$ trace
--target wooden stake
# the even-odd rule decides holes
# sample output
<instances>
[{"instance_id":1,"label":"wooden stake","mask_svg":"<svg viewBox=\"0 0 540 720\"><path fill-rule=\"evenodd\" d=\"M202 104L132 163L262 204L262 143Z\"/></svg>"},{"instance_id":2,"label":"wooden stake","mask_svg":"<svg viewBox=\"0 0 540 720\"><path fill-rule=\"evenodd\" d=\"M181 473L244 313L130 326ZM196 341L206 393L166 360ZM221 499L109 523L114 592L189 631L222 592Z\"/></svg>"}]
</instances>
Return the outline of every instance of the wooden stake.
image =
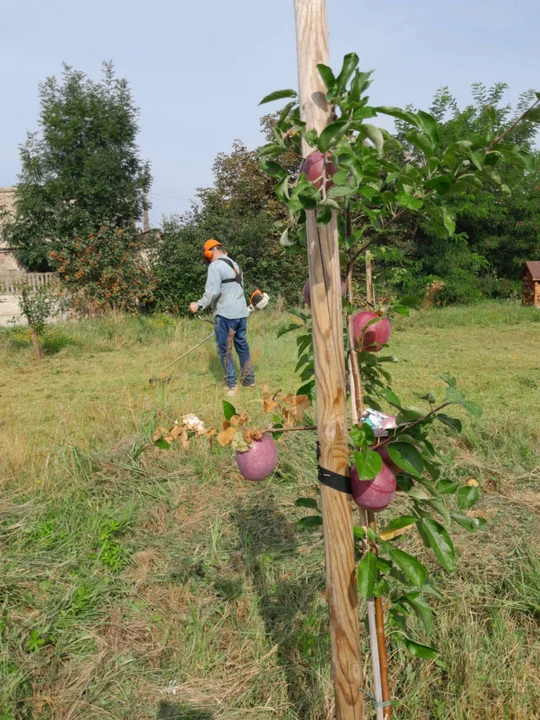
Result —
<instances>
[{"instance_id":1,"label":"wooden stake","mask_svg":"<svg viewBox=\"0 0 540 720\"><path fill-rule=\"evenodd\" d=\"M372 253L368 248L365 252L366 281L366 299L369 304L373 307L375 306L375 294L373 281L372 268Z\"/></svg>"},{"instance_id":2,"label":"wooden stake","mask_svg":"<svg viewBox=\"0 0 540 720\"><path fill-rule=\"evenodd\" d=\"M321 467L343 475L348 474L348 442L344 356L341 305L341 292L337 224L335 215L327 225L318 228L314 210L307 213L307 238L311 295L316 392L316 410ZM327 587L330 621L332 671L335 693L337 720L361 720L363 716L362 675L351 502L349 496L321 484L321 493L325 546ZM316 68L318 63L328 64L328 38L325 0L295 0L300 104L302 119L320 133L329 122L331 110L325 99L325 88ZM304 143L304 157L311 151Z\"/></svg>"}]
</instances>

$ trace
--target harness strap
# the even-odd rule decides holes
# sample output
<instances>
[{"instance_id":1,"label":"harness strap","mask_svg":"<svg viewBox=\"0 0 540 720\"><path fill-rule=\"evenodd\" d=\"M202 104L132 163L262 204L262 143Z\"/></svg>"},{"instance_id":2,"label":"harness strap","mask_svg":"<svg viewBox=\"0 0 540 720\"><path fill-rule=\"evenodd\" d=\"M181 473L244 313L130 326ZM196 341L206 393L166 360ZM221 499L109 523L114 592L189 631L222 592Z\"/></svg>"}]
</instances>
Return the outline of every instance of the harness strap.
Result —
<instances>
[{"instance_id":1,"label":"harness strap","mask_svg":"<svg viewBox=\"0 0 540 720\"><path fill-rule=\"evenodd\" d=\"M244 289L243 277L241 271L237 272L236 268L232 261L228 258L224 257L220 257L217 259L224 262L234 271L235 277L222 280L222 284L237 283Z\"/></svg>"}]
</instances>

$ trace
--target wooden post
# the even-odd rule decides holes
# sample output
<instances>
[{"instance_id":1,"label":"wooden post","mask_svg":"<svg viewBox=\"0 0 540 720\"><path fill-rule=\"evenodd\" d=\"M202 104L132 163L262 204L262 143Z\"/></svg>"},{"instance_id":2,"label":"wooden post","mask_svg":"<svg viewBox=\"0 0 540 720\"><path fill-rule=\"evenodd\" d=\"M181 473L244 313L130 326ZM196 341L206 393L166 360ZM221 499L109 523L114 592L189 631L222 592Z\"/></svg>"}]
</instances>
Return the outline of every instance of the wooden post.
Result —
<instances>
[{"instance_id":1,"label":"wooden post","mask_svg":"<svg viewBox=\"0 0 540 720\"><path fill-rule=\"evenodd\" d=\"M314 210L307 213L307 236L315 368L317 424L321 466L342 475L347 475L349 462L341 290L337 225L335 215L327 225L318 228ZM321 484L321 495L325 544L327 591L329 606L333 681L335 690L337 720L359 720L363 717L362 676L351 502L348 495ZM318 63L328 64L328 39L325 0L295 0L300 104L302 118L309 128L314 128L320 133L328 123L332 112L325 99L325 88L316 68ZM303 155L309 154L310 149L304 144Z\"/></svg>"},{"instance_id":2,"label":"wooden post","mask_svg":"<svg viewBox=\"0 0 540 720\"><path fill-rule=\"evenodd\" d=\"M371 252L368 248L365 253L366 281L366 298L371 307L374 308L375 304L375 294L373 282L372 267L372 256Z\"/></svg>"}]
</instances>

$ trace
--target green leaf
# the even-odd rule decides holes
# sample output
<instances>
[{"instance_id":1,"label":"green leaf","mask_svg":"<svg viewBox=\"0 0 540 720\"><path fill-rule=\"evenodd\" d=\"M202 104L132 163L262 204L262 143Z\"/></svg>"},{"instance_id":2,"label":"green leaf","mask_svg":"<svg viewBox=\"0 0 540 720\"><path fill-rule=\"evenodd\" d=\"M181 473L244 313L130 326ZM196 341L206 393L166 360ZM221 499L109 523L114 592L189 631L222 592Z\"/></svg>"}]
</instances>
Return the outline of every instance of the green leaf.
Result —
<instances>
[{"instance_id":1,"label":"green leaf","mask_svg":"<svg viewBox=\"0 0 540 720\"><path fill-rule=\"evenodd\" d=\"M447 209L448 208L443 208L443 222L444 226L447 231L449 236L452 236L455 232L455 221L451 217Z\"/></svg>"},{"instance_id":2,"label":"green leaf","mask_svg":"<svg viewBox=\"0 0 540 720\"><path fill-rule=\"evenodd\" d=\"M286 171L276 162L271 160L263 160L260 164L261 170L267 174L273 177L283 178L287 175Z\"/></svg>"},{"instance_id":3,"label":"green leaf","mask_svg":"<svg viewBox=\"0 0 540 720\"><path fill-rule=\"evenodd\" d=\"M384 143L384 137L380 129L374 125L365 123L363 126L364 133L368 139L372 142L376 149L379 156L381 156L383 151Z\"/></svg>"},{"instance_id":4,"label":"green leaf","mask_svg":"<svg viewBox=\"0 0 540 720\"><path fill-rule=\"evenodd\" d=\"M463 432L462 431L462 424L460 420L449 416L443 413L437 413L434 417L441 422L459 433Z\"/></svg>"},{"instance_id":5,"label":"green leaf","mask_svg":"<svg viewBox=\"0 0 540 720\"><path fill-rule=\"evenodd\" d=\"M429 137L415 129L411 129L405 136L408 141L416 147L421 150L424 155L429 158L434 155L435 149L433 144Z\"/></svg>"},{"instance_id":6,"label":"green leaf","mask_svg":"<svg viewBox=\"0 0 540 720\"><path fill-rule=\"evenodd\" d=\"M436 659L440 653L440 651L432 647L413 640L406 636L404 636L404 643L408 651L411 656L426 659Z\"/></svg>"},{"instance_id":7,"label":"green leaf","mask_svg":"<svg viewBox=\"0 0 540 720\"><path fill-rule=\"evenodd\" d=\"M523 119L529 120L535 122L540 122L540 108L532 108L525 114L525 118Z\"/></svg>"},{"instance_id":8,"label":"green leaf","mask_svg":"<svg viewBox=\"0 0 540 720\"><path fill-rule=\"evenodd\" d=\"M482 416L482 410L479 406L474 403L470 401L463 401L461 404L464 409L472 416L478 418Z\"/></svg>"},{"instance_id":9,"label":"green leaf","mask_svg":"<svg viewBox=\"0 0 540 720\"><path fill-rule=\"evenodd\" d=\"M369 550L358 565L358 589L360 593L366 600L372 597L374 587L377 577L377 555Z\"/></svg>"},{"instance_id":10,"label":"green leaf","mask_svg":"<svg viewBox=\"0 0 540 720\"><path fill-rule=\"evenodd\" d=\"M399 409L402 407L401 402L399 399L391 389L392 388L386 386L384 396L386 400L390 405L394 406Z\"/></svg>"},{"instance_id":11,"label":"green leaf","mask_svg":"<svg viewBox=\"0 0 540 720\"><path fill-rule=\"evenodd\" d=\"M409 123L417 127L421 127L420 122L416 114L412 112L402 110L399 108L391 106L381 106L374 109L379 113L386 114Z\"/></svg>"},{"instance_id":12,"label":"green leaf","mask_svg":"<svg viewBox=\"0 0 540 720\"><path fill-rule=\"evenodd\" d=\"M427 190L432 189L436 191L439 195L443 195L447 193L451 189L452 185L452 180L448 176L444 175L439 175L424 183L424 188Z\"/></svg>"},{"instance_id":13,"label":"green leaf","mask_svg":"<svg viewBox=\"0 0 540 720\"><path fill-rule=\"evenodd\" d=\"M485 154L480 151L473 151L475 152L470 152L469 156L472 162L477 169L481 171L484 169Z\"/></svg>"},{"instance_id":14,"label":"green leaf","mask_svg":"<svg viewBox=\"0 0 540 720\"><path fill-rule=\"evenodd\" d=\"M413 210L419 210L423 205L423 201L419 198L415 198L409 193L401 191L397 194L396 198L398 202L402 207Z\"/></svg>"},{"instance_id":15,"label":"green leaf","mask_svg":"<svg viewBox=\"0 0 540 720\"><path fill-rule=\"evenodd\" d=\"M479 488L476 486L470 486L466 485L459 488L457 492L457 497L458 505L461 509L466 510L470 509L475 505L479 498Z\"/></svg>"},{"instance_id":16,"label":"green leaf","mask_svg":"<svg viewBox=\"0 0 540 720\"><path fill-rule=\"evenodd\" d=\"M361 425L354 425L350 431L350 438L353 445L358 448L363 449L368 445L371 445L375 440L374 430L366 423L362 423Z\"/></svg>"},{"instance_id":17,"label":"green leaf","mask_svg":"<svg viewBox=\"0 0 540 720\"><path fill-rule=\"evenodd\" d=\"M426 582L429 574L427 568L418 560L413 556L397 548L389 548L389 554L392 560L403 572L412 583L414 585L420 587Z\"/></svg>"},{"instance_id":18,"label":"green leaf","mask_svg":"<svg viewBox=\"0 0 540 720\"><path fill-rule=\"evenodd\" d=\"M283 90L275 91L266 96L260 101L259 105L260 105L280 99L292 97L293 98L297 98L297 92L292 89L285 89Z\"/></svg>"},{"instance_id":19,"label":"green leaf","mask_svg":"<svg viewBox=\"0 0 540 720\"><path fill-rule=\"evenodd\" d=\"M451 516L457 523L463 527L469 532L473 533L476 532L479 526L478 518L471 518L464 514L456 511L451 511Z\"/></svg>"},{"instance_id":20,"label":"green leaf","mask_svg":"<svg viewBox=\"0 0 540 720\"><path fill-rule=\"evenodd\" d=\"M403 601L410 605L416 614L423 623L426 631L429 635L431 633L433 625L433 612L423 596L419 593L408 593L403 596Z\"/></svg>"},{"instance_id":21,"label":"green leaf","mask_svg":"<svg viewBox=\"0 0 540 720\"><path fill-rule=\"evenodd\" d=\"M429 498L422 501L422 505L427 506L433 508L443 519L448 526L451 522L450 514L448 509L441 500L433 499Z\"/></svg>"},{"instance_id":22,"label":"green leaf","mask_svg":"<svg viewBox=\"0 0 540 720\"><path fill-rule=\"evenodd\" d=\"M296 530L301 530L314 529L323 525L323 518L319 515L314 516L309 516L302 518L297 522L296 526Z\"/></svg>"},{"instance_id":23,"label":"green leaf","mask_svg":"<svg viewBox=\"0 0 540 720\"><path fill-rule=\"evenodd\" d=\"M225 400L223 400L222 403L224 414L225 420L228 421L235 415L237 414L235 407L232 404Z\"/></svg>"},{"instance_id":24,"label":"green leaf","mask_svg":"<svg viewBox=\"0 0 540 720\"><path fill-rule=\"evenodd\" d=\"M380 533L389 533L403 528L408 527L416 522L417 518L409 515L403 515L392 520Z\"/></svg>"},{"instance_id":25,"label":"green leaf","mask_svg":"<svg viewBox=\"0 0 540 720\"><path fill-rule=\"evenodd\" d=\"M348 122L341 120L337 120L326 127L321 133L318 140L318 147L321 152L326 152L339 138L343 133Z\"/></svg>"},{"instance_id":26,"label":"green leaf","mask_svg":"<svg viewBox=\"0 0 540 720\"><path fill-rule=\"evenodd\" d=\"M458 482L447 479L442 479L437 483L436 488L439 494L453 494L457 490L459 486Z\"/></svg>"},{"instance_id":27,"label":"green leaf","mask_svg":"<svg viewBox=\"0 0 540 720\"><path fill-rule=\"evenodd\" d=\"M448 571L452 571L455 566L455 550L451 539L448 533L444 527L434 520L430 518L422 518L417 524L419 532L426 546L432 549L440 564Z\"/></svg>"},{"instance_id":28,"label":"green leaf","mask_svg":"<svg viewBox=\"0 0 540 720\"><path fill-rule=\"evenodd\" d=\"M332 217L332 209L329 205L324 205L320 207L317 213L317 226L323 226L327 224L331 221Z\"/></svg>"},{"instance_id":29,"label":"green leaf","mask_svg":"<svg viewBox=\"0 0 540 720\"><path fill-rule=\"evenodd\" d=\"M318 505L316 500L312 498L298 498L295 502L295 507L304 507L313 509L318 510Z\"/></svg>"},{"instance_id":30,"label":"green leaf","mask_svg":"<svg viewBox=\"0 0 540 720\"><path fill-rule=\"evenodd\" d=\"M288 203L289 197L289 177L287 174L276 186L274 190L279 199L284 203Z\"/></svg>"},{"instance_id":31,"label":"green leaf","mask_svg":"<svg viewBox=\"0 0 540 720\"><path fill-rule=\"evenodd\" d=\"M393 462L401 469L408 473L415 475L421 475L424 466L421 455L414 445L406 442L393 442L388 445L388 452Z\"/></svg>"},{"instance_id":32,"label":"green leaf","mask_svg":"<svg viewBox=\"0 0 540 720\"><path fill-rule=\"evenodd\" d=\"M421 110L416 113L420 127L425 134L432 142L436 147L439 143L438 125L435 118L431 115Z\"/></svg>"},{"instance_id":33,"label":"green leaf","mask_svg":"<svg viewBox=\"0 0 540 720\"><path fill-rule=\"evenodd\" d=\"M320 193L313 187L309 188L304 188L298 192L297 197L300 204L303 209L308 210L312 210L316 208L318 204L321 199Z\"/></svg>"},{"instance_id":34,"label":"green leaf","mask_svg":"<svg viewBox=\"0 0 540 720\"><path fill-rule=\"evenodd\" d=\"M321 63L317 65L318 72L323 80L327 89L330 90L334 88L336 84L336 79L333 72L331 68Z\"/></svg>"},{"instance_id":35,"label":"green leaf","mask_svg":"<svg viewBox=\"0 0 540 720\"><path fill-rule=\"evenodd\" d=\"M382 458L379 454L368 448L362 452L356 451L354 453L354 459L360 480L372 480L381 472L383 464Z\"/></svg>"},{"instance_id":36,"label":"green leaf","mask_svg":"<svg viewBox=\"0 0 540 720\"><path fill-rule=\"evenodd\" d=\"M160 449L167 450L169 450L171 446L170 445L164 438L160 438L154 442L154 445Z\"/></svg>"},{"instance_id":37,"label":"green leaf","mask_svg":"<svg viewBox=\"0 0 540 720\"><path fill-rule=\"evenodd\" d=\"M342 68L337 78L336 83L337 87L340 91L344 90L350 78L356 69L359 63L359 57L355 52L345 54Z\"/></svg>"},{"instance_id":38,"label":"green leaf","mask_svg":"<svg viewBox=\"0 0 540 720\"><path fill-rule=\"evenodd\" d=\"M365 539L367 534L364 528L363 528L359 526L353 526L353 534L355 539L361 540Z\"/></svg>"},{"instance_id":39,"label":"green leaf","mask_svg":"<svg viewBox=\"0 0 540 720\"><path fill-rule=\"evenodd\" d=\"M311 396L315 387L315 380L310 380L310 381L301 386L296 392L296 395L308 395L311 399Z\"/></svg>"}]
</instances>

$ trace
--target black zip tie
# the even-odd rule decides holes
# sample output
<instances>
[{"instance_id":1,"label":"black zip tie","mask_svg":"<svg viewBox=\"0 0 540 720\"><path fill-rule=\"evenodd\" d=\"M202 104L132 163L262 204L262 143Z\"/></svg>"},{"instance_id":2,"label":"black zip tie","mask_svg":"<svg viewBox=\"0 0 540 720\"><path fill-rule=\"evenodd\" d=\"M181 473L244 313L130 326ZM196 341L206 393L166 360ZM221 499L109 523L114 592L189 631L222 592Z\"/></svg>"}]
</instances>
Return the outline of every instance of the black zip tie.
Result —
<instances>
[{"instance_id":1,"label":"black zip tie","mask_svg":"<svg viewBox=\"0 0 540 720\"><path fill-rule=\"evenodd\" d=\"M349 477L344 475L339 474L324 468L318 465L318 478L321 483L337 491L348 494L352 494L352 485ZM319 442L316 443L317 453L317 461L320 457L320 447Z\"/></svg>"}]
</instances>

